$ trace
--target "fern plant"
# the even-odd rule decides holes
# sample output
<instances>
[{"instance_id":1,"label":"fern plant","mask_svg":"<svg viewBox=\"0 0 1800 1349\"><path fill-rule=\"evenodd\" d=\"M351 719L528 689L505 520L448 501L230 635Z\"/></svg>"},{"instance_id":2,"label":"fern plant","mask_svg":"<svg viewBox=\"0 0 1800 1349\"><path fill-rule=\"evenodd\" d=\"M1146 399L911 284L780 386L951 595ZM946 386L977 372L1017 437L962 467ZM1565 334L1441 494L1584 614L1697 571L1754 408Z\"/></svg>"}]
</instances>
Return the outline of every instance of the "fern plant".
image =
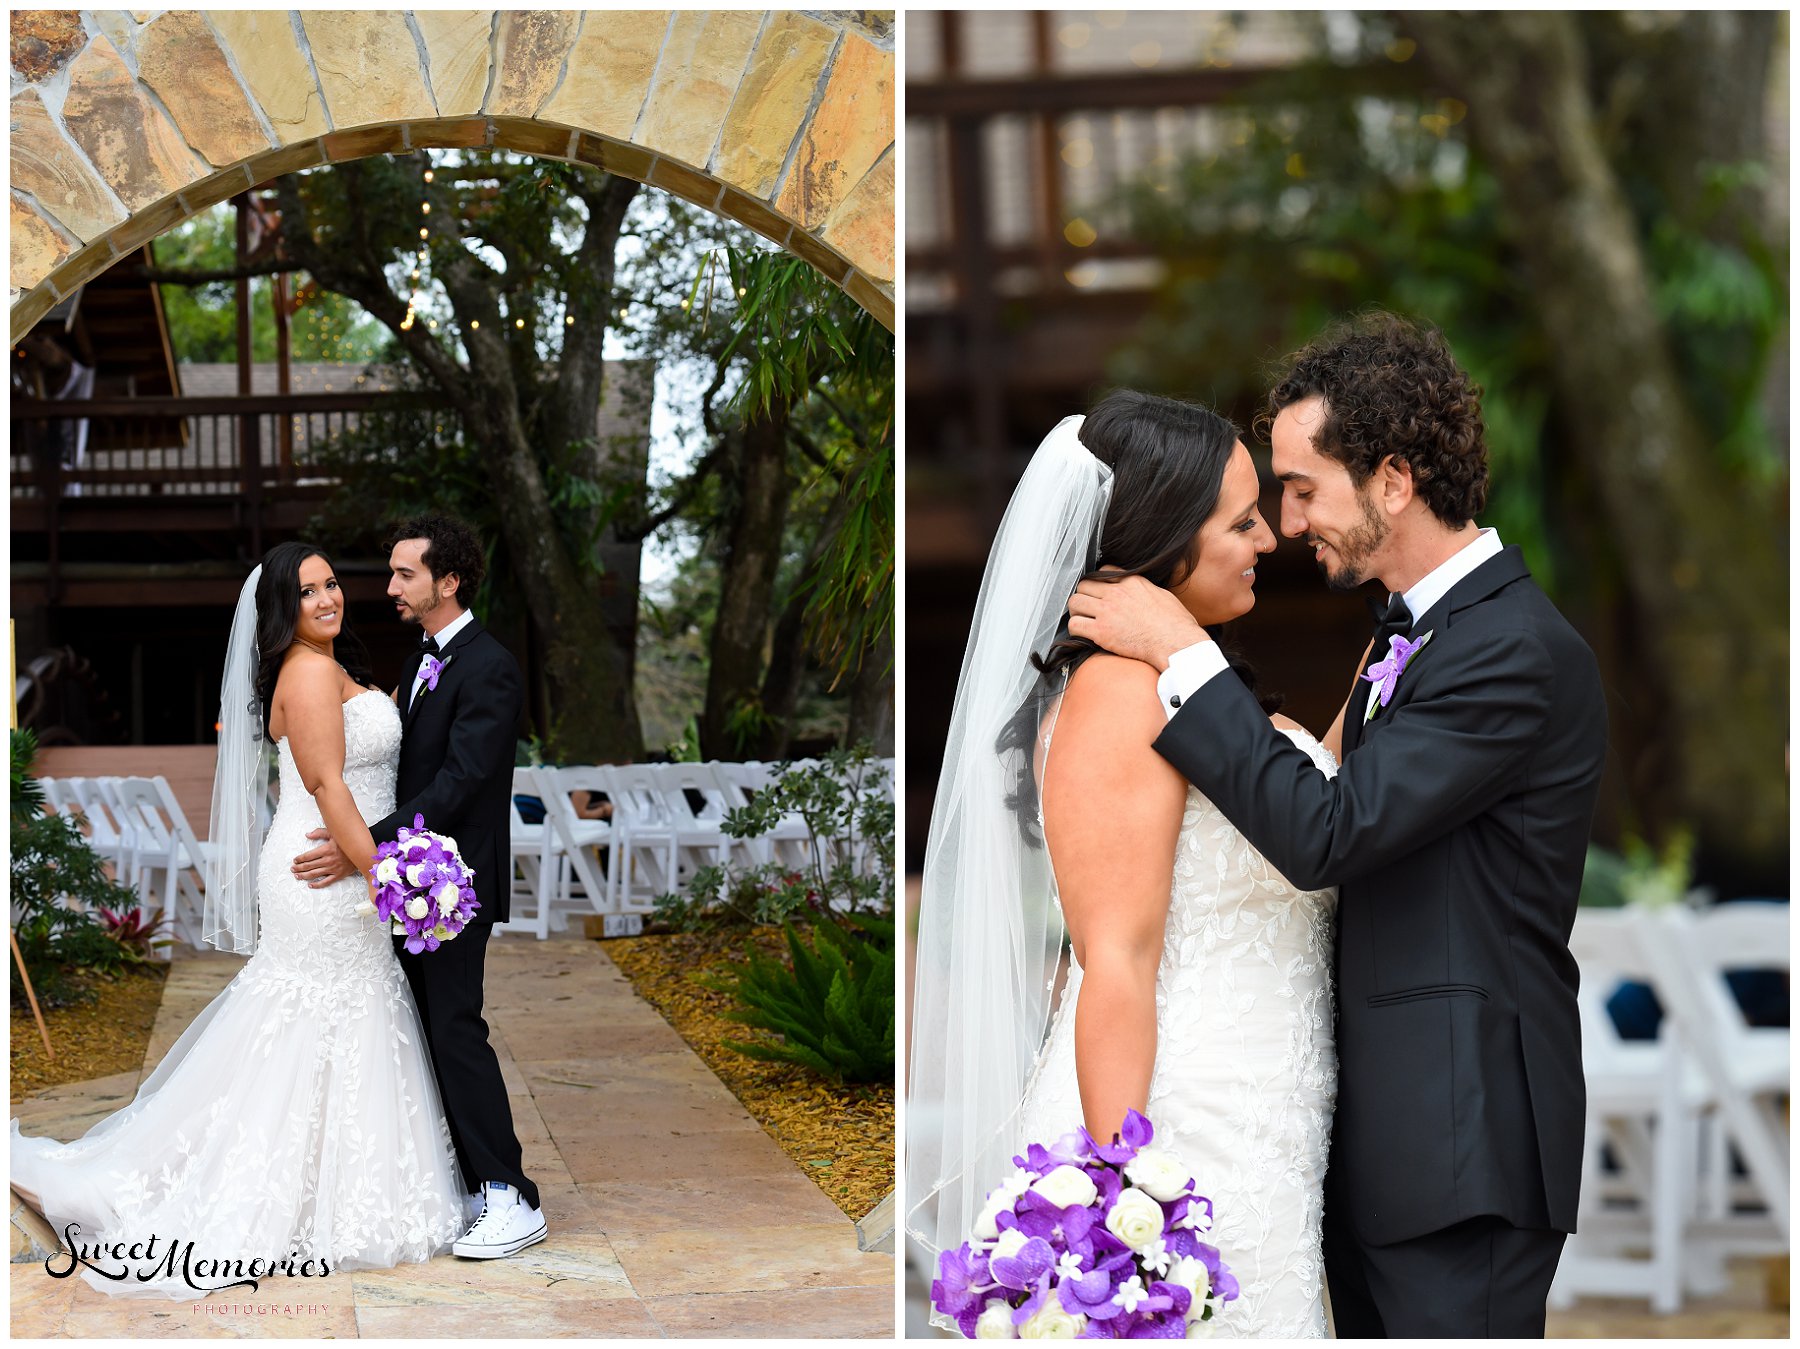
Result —
<instances>
[{"instance_id":1,"label":"fern plant","mask_svg":"<svg viewBox=\"0 0 1800 1349\"><path fill-rule=\"evenodd\" d=\"M723 1042L729 1047L757 1060L796 1063L840 1083L890 1082L894 1066L894 922L858 913L845 918L854 931L828 920L815 925L813 942L803 941L793 924L783 924L792 967L749 948L745 965L732 966L732 977L700 979L704 985L733 995L742 1006L724 1014L730 1019L773 1032L781 1039L772 1043Z\"/></svg>"}]
</instances>

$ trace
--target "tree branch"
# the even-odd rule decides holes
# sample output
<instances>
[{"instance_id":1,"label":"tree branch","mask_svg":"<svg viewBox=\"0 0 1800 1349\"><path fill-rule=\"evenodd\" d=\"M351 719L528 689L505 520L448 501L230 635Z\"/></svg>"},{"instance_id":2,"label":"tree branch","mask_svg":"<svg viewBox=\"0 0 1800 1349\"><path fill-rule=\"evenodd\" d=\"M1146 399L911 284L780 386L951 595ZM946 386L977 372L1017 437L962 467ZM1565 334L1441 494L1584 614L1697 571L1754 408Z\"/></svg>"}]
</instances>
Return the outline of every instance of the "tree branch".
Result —
<instances>
[{"instance_id":1,"label":"tree branch","mask_svg":"<svg viewBox=\"0 0 1800 1349\"><path fill-rule=\"evenodd\" d=\"M675 487L667 505L630 527L615 523L615 533L621 542L640 542L684 510L696 493L699 487L724 454L729 444L729 439L720 438L694 467L687 478Z\"/></svg>"}]
</instances>

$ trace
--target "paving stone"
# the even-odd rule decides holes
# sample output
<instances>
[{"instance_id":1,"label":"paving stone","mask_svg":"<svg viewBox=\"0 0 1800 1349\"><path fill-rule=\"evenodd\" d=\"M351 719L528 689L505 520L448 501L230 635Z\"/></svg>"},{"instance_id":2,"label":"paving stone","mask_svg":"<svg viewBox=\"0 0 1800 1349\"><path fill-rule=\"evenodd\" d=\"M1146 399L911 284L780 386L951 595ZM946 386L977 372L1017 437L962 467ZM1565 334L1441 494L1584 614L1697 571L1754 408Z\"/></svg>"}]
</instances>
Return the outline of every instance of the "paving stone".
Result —
<instances>
[{"instance_id":1,"label":"paving stone","mask_svg":"<svg viewBox=\"0 0 1800 1349\"><path fill-rule=\"evenodd\" d=\"M628 141L641 113L669 26L669 11L623 10L588 14L569 57L564 81L541 110L540 117Z\"/></svg>"},{"instance_id":2,"label":"paving stone","mask_svg":"<svg viewBox=\"0 0 1800 1349\"><path fill-rule=\"evenodd\" d=\"M136 211L160 200L204 175L202 168L180 134L137 83L109 38L96 38L72 65L62 111L64 127L94 168L129 209Z\"/></svg>"},{"instance_id":3,"label":"paving stone","mask_svg":"<svg viewBox=\"0 0 1800 1349\"><path fill-rule=\"evenodd\" d=\"M85 242L96 238L125 219L127 214L78 150L59 130L36 90L29 88L13 98L10 105L10 144L11 186L28 193L69 232Z\"/></svg>"},{"instance_id":4,"label":"paving stone","mask_svg":"<svg viewBox=\"0 0 1800 1349\"><path fill-rule=\"evenodd\" d=\"M699 169L707 163L758 36L763 15L752 11L679 11L661 58L660 71L632 139L635 143Z\"/></svg>"},{"instance_id":5,"label":"paving stone","mask_svg":"<svg viewBox=\"0 0 1800 1349\"><path fill-rule=\"evenodd\" d=\"M478 10L415 10L413 18L425 42L430 64L432 91L439 116L449 118L478 112L487 86L492 57L490 45L494 11Z\"/></svg>"},{"instance_id":6,"label":"paving stone","mask_svg":"<svg viewBox=\"0 0 1800 1349\"><path fill-rule=\"evenodd\" d=\"M196 11L177 10L166 13L147 26L135 44L140 78L159 96L187 141L215 166L226 166L271 148L271 143L203 17Z\"/></svg>"}]
</instances>

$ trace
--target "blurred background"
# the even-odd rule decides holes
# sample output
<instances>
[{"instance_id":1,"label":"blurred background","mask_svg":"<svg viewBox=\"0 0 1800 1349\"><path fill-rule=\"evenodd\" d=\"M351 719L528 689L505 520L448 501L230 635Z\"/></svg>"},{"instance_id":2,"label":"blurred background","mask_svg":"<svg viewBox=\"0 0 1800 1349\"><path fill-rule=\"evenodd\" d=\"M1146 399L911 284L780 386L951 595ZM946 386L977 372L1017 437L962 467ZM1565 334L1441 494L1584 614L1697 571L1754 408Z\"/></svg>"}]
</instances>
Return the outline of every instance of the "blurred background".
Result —
<instances>
[{"instance_id":1,"label":"blurred background","mask_svg":"<svg viewBox=\"0 0 1800 1349\"><path fill-rule=\"evenodd\" d=\"M906 30L907 868L920 867L962 652L990 538L1031 452L1054 422L1121 384L1208 403L1248 429L1281 359L1337 317L1373 304L1437 324L1483 389L1493 486L1482 524L1495 525L1598 654L1608 693L1610 749L1578 929L1593 1135L1581 1236L1571 1242L1553 1304L1552 1335L1785 1335L1787 1331L1788 711L1788 16L1778 13L1325 14L1268 12L909 12ZM1322 731L1341 702L1370 623L1360 597L1327 593L1304 550L1286 543L1260 566L1257 607L1231 635L1300 722ZM1266 446L1247 434L1275 517ZM923 1334L923 1285L914 1280L908 1331Z\"/></svg>"}]
</instances>

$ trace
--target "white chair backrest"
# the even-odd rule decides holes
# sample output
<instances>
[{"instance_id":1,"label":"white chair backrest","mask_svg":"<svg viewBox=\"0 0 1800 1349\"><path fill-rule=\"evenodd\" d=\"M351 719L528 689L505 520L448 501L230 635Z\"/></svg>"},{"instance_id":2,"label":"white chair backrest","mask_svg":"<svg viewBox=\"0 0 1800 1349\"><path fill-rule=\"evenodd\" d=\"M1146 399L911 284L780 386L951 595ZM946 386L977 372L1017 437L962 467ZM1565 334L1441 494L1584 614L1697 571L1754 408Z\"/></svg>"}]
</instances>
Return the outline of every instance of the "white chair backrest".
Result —
<instances>
[{"instance_id":1,"label":"white chair backrest","mask_svg":"<svg viewBox=\"0 0 1800 1349\"><path fill-rule=\"evenodd\" d=\"M1715 906L1697 914L1677 906L1658 916L1664 921L1660 954L1673 997L1664 1001L1671 1011L1708 1027L1717 1047L1728 1056L1751 1035L1767 1036L1769 1032L1751 1029L1724 975L1737 969L1790 969L1788 903L1739 901Z\"/></svg>"},{"instance_id":2,"label":"white chair backrest","mask_svg":"<svg viewBox=\"0 0 1800 1349\"><path fill-rule=\"evenodd\" d=\"M533 769L528 766L516 766L513 770L512 789L509 799L509 807L511 815L511 830L514 837L533 836L536 831L544 828L543 824L532 825L523 819L516 797L529 796L544 801L544 792ZM546 816L549 803L545 800Z\"/></svg>"},{"instance_id":3,"label":"white chair backrest","mask_svg":"<svg viewBox=\"0 0 1800 1349\"><path fill-rule=\"evenodd\" d=\"M669 828L681 822L681 818L671 814L659 780L647 765L612 765L605 770L612 785L606 789L614 802L615 819L624 818L635 827L650 828Z\"/></svg>"},{"instance_id":4,"label":"white chair backrest","mask_svg":"<svg viewBox=\"0 0 1800 1349\"><path fill-rule=\"evenodd\" d=\"M138 849L143 852L167 852L173 845L173 831L162 811L162 802L153 780L139 777L109 779L110 791L136 835Z\"/></svg>"},{"instance_id":5,"label":"white chair backrest","mask_svg":"<svg viewBox=\"0 0 1800 1349\"><path fill-rule=\"evenodd\" d=\"M679 763L646 765L675 818L681 820L689 818L707 821L719 821L733 804L719 780L713 763ZM702 806L697 811L685 794L690 791L698 793L702 799Z\"/></svg>"},{"instance_id":6,"label":"white chair backrest","mask_svg":"<svg viewBox=\"0 0 1800 1349\"><path fill-rule=\"evenodd\" d=\"M1622 980L1656 984L1655 974L1641 938L1641 916L1633 910L1579 908L1568 945L1580 968L1578 1000L1584 1065L1591 1079L1609 1073L1640 1074L1661 1064L1656 1042L1623 1039L1607 1005Z\"/></svg>"},{"instance_id":7,"label":"white chair backrest","mask_svg":"<svg viewBox=\"0 0 1800 1349\"><path fill-rule=\"evenodd\" d=\"M556 813L569 825L578 824L591 831L592 827L606 825L604 821L581 819L576 815L573 792L604 794L614 802L615 820L619 814L618 792L613 781L614 767L602 765L576 765L553 768L541 765L535 772L540 789L538 794L545 803L547 814Z\"/></svg>"}]
</instances>

